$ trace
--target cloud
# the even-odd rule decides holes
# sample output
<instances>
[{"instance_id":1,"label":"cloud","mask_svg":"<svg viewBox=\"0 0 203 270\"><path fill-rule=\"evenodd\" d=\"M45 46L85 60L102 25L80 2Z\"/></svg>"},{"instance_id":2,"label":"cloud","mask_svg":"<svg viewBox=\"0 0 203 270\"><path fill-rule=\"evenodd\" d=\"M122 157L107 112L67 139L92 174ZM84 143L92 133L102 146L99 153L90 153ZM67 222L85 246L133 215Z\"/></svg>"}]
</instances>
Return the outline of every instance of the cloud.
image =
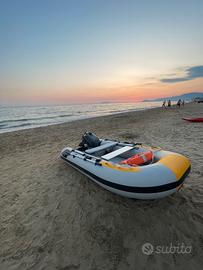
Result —
<instances>
[{"instance_id":1,"label":"cloud","mask_svg":"<svg viewBox=\"0 0 203 270\"><path fill-rule=\"evenodd\" d=\"M165 83L174 83L186 81L192 80L196 78L200 78L203 77L203 66L195 66L193 67L192 67L185 69L186 75L182 77L172 78L164 78L160 80L160 82Z\"/></svg>"}]
</instances>

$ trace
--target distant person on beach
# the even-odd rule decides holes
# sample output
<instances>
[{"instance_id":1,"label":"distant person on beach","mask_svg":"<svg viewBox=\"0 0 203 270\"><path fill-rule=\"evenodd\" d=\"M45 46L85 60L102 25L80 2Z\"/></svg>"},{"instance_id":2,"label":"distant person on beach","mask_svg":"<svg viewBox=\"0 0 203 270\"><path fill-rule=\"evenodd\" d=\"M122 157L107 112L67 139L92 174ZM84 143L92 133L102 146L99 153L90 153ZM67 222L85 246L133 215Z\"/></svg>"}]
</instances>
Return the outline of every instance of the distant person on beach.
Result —
<instances>
[{"instance_id":1,"label":"distant person on beach","mask_svg":"<svg viewBox=\"0 0 203 270\"><path fill-rule=\"evenodd\" d=\"M168 107L171 107L171 100L168 100Z\"/></svg>"},{"instance_id":2,"label":"distant person on beach","mask_svg":"<svg viewBox=\"0 0 203 270\"><path fill-rule=\"evenodd\" d=\"M166 101L164 99L162 106L162 108L166 108Z\"/></svg>"},{"instance_id":3,"label":"distant person on beach","mask_svg":"<svg viewBox=\"0 0 203 270\"><path fill-rule=\"evenodd\" d=\"M182 99L182 105L184 108L185 103L184 99L183 101Z\"/></svg>"},{"instance_id":4,"label":"distant person on beach","mask_svg":"<svg viewBox=\"0 0 203 270\"><path fill-rule=\"evenodd\" d=\"M176 106L180 108L181 104L181 99L179 99Z\"/></svg>"}]
</instances>

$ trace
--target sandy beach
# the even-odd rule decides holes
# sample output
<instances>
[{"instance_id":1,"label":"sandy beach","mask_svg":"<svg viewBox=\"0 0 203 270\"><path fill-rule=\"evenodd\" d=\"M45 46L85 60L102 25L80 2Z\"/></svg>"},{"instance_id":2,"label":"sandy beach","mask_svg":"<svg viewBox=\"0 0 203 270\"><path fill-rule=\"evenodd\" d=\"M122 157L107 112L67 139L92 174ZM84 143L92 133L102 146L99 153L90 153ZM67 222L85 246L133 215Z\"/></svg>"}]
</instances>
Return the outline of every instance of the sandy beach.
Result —
<instances>
[{"instance_id":1,"label":"sandy beach","mask_svg":"<svg viewBox=\"0 0 203 270\"><path fill-rule=\"evenodd\" d=\"M139 112L132 112L83 120L57 125L8 133L0 134L0 266L0 270L27 269L69 270L82 269L100 270L127 269L191 269L200 270L203 266L203 123L189 123L180 118L185 117L202 117L203 109L203 104L195 104L191 103L180 109L173 107L169 109L158 108ZM186 156L191 160L192 170L185 184L183 189L171 196L157 201L136 201L120 197L103 189L86 177L66 164L59 158L59 154L63 147L68 145L72 147L77 146L84 131L93 131L100 137L114 138L126 141L142 142L151 145L159 146L164 149L177 152ZM192 247L190 253L184 254L159 254L154 253L149 256L142 253L142 247L143 243L150 243L154 246L176 246L182 244Z\"/></svg>"}]
</instances>

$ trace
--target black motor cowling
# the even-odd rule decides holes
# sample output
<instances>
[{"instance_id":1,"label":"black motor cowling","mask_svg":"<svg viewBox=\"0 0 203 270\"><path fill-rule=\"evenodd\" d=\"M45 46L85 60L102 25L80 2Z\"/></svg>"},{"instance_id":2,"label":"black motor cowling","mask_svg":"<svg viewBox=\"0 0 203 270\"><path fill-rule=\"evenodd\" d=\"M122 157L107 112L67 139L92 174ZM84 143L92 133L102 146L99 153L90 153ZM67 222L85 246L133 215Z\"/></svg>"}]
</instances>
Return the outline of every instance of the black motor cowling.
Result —
<instances>
[{"instance_id":1,"label":"black motor cowling","mask_svg":"<svg viewBox=\"0 0 203 270\"><path fill-rule=\"evenodd\" d=\"M82 137L82 140L80 144L79 145L80 147L84 147L90 149L88 148L93 148L99 146L101 142L97 136L94 133L90 132L85 132Z\"/></svg>"}]
</instances>

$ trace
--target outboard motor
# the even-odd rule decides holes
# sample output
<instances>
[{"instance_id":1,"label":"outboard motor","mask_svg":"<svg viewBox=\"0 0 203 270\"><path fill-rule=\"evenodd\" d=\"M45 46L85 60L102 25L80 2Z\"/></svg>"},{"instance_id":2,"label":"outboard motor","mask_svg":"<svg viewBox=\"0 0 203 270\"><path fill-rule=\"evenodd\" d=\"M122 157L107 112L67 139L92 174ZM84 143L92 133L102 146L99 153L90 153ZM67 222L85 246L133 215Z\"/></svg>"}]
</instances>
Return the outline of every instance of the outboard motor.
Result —
<instances>
[{"instance_id":1,"label":"outboard motor","mask_svg":"<svg viewBox=\"0 0 203 270\"><path fill-rule=\"evenodd\" d=\"M94 133L90 132L85 132L82 137L82 140L80 144L78 145L81 147L87 149L96 147L100 145L101 143L101 141L99 139Z\"/></svg>"}]
</instances>

